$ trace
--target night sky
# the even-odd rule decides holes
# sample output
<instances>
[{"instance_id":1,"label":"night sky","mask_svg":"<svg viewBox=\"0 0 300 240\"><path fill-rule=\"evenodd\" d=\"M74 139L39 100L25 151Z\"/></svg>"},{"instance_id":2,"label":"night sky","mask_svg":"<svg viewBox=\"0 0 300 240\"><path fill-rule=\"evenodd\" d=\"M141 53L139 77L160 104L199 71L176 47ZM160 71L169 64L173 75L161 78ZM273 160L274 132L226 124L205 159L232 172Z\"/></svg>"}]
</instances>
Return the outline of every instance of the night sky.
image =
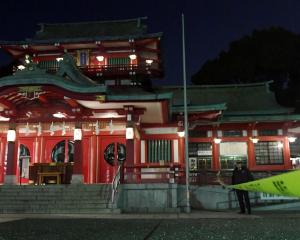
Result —
<instances>
[{"instance_id":1,"label":"night sky","mask_svg":"<svg viewBox=\"0 0 300 240\"><path fill-rule=\"evenodd\" d=\"M1 1L0 24L0 40L21 40L32 37L37 29L37 23L42 22L50 23L65 22L96 21L105 20L126 19L147 16L147 21L149 32L164 32L163 43L165 78L154 82L154 84L170 84L175 85L182 84L182 59L181 36L181 13L185 13L186 31L186 39L187 73L189 82L192 74L199 70L205 61L217 57L220 51L227 49L230 42L250 33L255 29L260 29L272 26L280 26L293 32L300 33L300 0L202 0L188 1L178 0L168 1L158 0L142 1L132 0L128 1L122 0L105 1L77 0L25 1L9 0ZM0 65L8 64L8 58L2 53L0 57Z\"/></svg>"}]
</instances>

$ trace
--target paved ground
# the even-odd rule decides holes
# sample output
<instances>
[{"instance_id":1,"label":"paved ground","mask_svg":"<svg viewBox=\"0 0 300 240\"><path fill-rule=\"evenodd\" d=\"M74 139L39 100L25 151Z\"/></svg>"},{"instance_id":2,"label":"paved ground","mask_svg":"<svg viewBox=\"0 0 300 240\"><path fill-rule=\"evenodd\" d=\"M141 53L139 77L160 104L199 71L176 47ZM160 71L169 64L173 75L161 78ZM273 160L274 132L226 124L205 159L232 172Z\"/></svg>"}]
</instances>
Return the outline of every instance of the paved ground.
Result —
<instances>
[{"instance_id":1,"label":"paved ground","mask_svg":"<svg viewBox=\"0 0 300 240\"><path fill-rule=\"evenodd\" d=\"M115 239L119 240L126 239L215 239L235 239L239 240L278 239L296 240L300 239L300 212L257 212L252 215L240 215L233 212L208 212L200 211L189 214L159 214L137 215L133 214L111 215L13 215L0 215L0 240L29 239L50 240L62 239L66 240Z\"/></svg>"}]
</instances>

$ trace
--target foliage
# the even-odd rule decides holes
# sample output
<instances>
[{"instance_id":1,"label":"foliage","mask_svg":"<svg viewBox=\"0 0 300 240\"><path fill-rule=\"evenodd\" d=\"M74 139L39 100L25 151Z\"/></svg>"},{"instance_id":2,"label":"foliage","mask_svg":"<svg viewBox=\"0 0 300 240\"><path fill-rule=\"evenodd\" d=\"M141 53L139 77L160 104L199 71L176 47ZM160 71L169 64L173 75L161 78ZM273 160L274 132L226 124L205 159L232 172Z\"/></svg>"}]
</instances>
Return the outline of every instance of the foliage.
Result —
<instances>
[{"instance_id":1,"label":"foliage","mask_svg":"<svg viewBox=\"0 0 300 240\"><path fill-rule=\"evenodd\" d=\"M237 41L233 41L230 45L228 51L222 51L216 59L207 61L202 67L192 78L193 84L225 84L250 83L274 80L274 89L279 97L281 102L291 106L295 104L297 96L295 89L300 89L300 36L296 34L279 27L273 27L269 29L259 30L254 30L250 36L246 36ZM288 94L289 98L284 97Z\"/></svg>"}]
</instances>

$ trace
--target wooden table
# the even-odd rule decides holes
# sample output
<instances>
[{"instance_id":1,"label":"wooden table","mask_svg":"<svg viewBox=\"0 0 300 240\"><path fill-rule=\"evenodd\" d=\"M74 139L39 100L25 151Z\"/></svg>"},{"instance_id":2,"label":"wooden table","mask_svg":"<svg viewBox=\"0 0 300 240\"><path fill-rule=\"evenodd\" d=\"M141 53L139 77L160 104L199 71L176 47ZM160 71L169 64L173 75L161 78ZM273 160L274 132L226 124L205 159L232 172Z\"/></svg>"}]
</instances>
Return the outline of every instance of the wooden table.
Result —
<instances>
[{"instance_id":1,"label":"wooden table","mask_svg":"<svg viewBox=\"0 0 300 240\"><path fill-rule=\"evenodd\" d=\"M39 185L43 183L44 182L44 178L47 177L56 177L56 184L60 184L61 174L63 173L59 172L38 172L38 183Z\"/></svg>"}]
</instances>

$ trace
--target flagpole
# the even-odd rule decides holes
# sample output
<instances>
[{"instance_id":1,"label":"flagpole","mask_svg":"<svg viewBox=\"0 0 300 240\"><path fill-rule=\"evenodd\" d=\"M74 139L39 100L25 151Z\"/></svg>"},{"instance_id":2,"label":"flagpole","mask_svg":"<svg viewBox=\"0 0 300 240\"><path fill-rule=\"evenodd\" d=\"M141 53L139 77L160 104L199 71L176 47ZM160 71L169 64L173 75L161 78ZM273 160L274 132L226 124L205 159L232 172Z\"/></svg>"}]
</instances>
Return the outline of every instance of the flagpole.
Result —
<instances>
[{"instance_id":1,"label":"flagpole","mask_svg":"<svg viewBox=\"0 0 300 240\"><path fill-rule=\"evenodd\" d=\"M187 105L186 76L186 62L185 43L185 34L184 19L184 15L182 12L182 45L183 65L183 75L184 95L184 120L185 140L185 165L186 185L186 212L189 213L191 212L190 201L189 181L189 167L188 140L188 122Z\"/></svg>"}]
</instances>

